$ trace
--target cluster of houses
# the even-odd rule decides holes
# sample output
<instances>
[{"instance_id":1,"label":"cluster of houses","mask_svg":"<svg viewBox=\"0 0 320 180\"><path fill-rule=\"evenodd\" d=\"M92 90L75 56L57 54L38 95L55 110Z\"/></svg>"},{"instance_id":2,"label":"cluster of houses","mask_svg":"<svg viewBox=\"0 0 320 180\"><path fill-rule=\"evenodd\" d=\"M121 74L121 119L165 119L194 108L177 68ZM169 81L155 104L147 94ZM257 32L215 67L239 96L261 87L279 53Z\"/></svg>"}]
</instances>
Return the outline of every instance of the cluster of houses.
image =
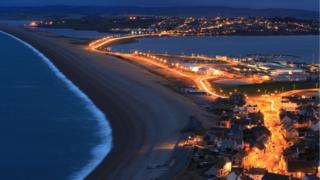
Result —
<instances>
[{"instance_id":1,"label":"cluster of houses","mask_svg":"<svg viewBox=\"0 0 320 180\"><path fill-rule=\"evenodd\" d=\"M320 106L319 101L319 94L307 95L309 96L304 95L302 96L298 95L286 97L283 97L282 102L281 120L282 126L285 130L285 136L288 142L294 144L285 151L284 155L287 162L288 168L288 173L293 173L301 177L308 175L314 175L318 172L319 162L319 130L320 126L319 122L320 118L319 113Z\"/></svg>"},{"instance_id":2,"label":"cluster of houses","mask_svg":"<svg viewBox=\"0 0 320 180\"><path fill-rule=\"evenodd\" d=\"M196 138L202 137L202 141L197 141L189 170L199 175L204 179L226 179L230 180L249 179L263 179L267 180L278 179L295 179L292 177L301 177L307 180L318 179L319 174L319 106L319 96L296 96L284 97L282 101L283 107L280 114L282 126L285 130L285 137L291 145L285 152L285 160L287 165L287 169L291 176L269 173L266 169L260 168L253 168L248 169L244 167L244 158L251 149L256 148L264 151L266 143L272 134L264 125L264 117L255 104L250 104L246 102L246 96L240 93L236 93L228 98L219 98L213 102L212 110L219 120L209 129L197 134Z\"/></svg>"},{"instance_id":3,"label":"cluster of houses","mask_svg":"<svg viewBox=\"0 0 320 180\"><path fill-rule=\"evenodd\" d=\"M260 149L264 149L264 145L272 133L264 126L264 118L262 113L258 109L256 105L251 105L246 102L246 96L240 93L236 93L228 98L219 98L213 102L212 110L219 119L213 126L202 135L203 139L198 145L192 159L191 167L196 170L198 174L207 179L227 178L230 179L251 179L248 172L244 173L242 160L248 150L255 147Z\"/></svg>"}]
</instances>

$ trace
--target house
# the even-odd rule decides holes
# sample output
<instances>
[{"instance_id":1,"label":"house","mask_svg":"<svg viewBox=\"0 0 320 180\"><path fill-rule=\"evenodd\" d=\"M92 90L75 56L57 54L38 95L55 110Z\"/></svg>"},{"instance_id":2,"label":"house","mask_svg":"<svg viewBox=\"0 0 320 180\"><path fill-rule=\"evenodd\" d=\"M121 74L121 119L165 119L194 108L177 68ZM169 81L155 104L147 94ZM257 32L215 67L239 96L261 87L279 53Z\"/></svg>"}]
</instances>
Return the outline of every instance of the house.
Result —
<instances>
[{"instance_id":1,"label":"house","mask_svg":"<svg viewBox=\"0 0 320 180\"><path fill-rule=\"evenodd\" d=\"M319 112L318 109L317 109L311 105L307 105L305 106L301 106L300 109L299 114L304 117L306 118L310 118L317 117L319 116Z\"/></svg>"},{"instance_id":2,"label":"house","mask_svg":"<svg viewBox=\"0 0 320 180\"><path fill-rule=\"evenodd\" d=\"M281 119L281 123L283 130L284 128L286 133L285 135L287 139L290 139L295 138L299 136L299 134L298 130L296 130L293 126L293 121L290 117L286 115L287 116L285 116Z\"/></svg>"},{"instance_id":3,"label":"house","mask_svg":"<svg viewBox=\"0 0 320 180\"><path fill-rule=\"evenodd\" d=\"M250 113L257 113L258 112L258 108L257 105L247 105L247 112Z\"/></svg>"},{"instance_id":4,"label":"house","mask_svg":"<svg viewBox=\"0 0 320 180\"><path fill-rule=\"evenodd\" d=\"M320 180L318 179L320 178L315 175L307 175L305 176L304 176L302 180Z\"/></svg>"},{"instance_id":5,"label":"house","mask_svg":"<svg viewBox=\"0 0 320 180\"><path fill-rule=\"evenodd\" d=\"M219 121L218 121L216 125L218 126L216 127L225 128L230 128L231 126L231 120L228 115L224 112L223 112L221 116Z\"/></svg>"},{"instance_id":6,"label":"house","mask_svg":"<svg viewBox=\"0 0 320 180\"><path fill-rule=\"evenodd\" d=\"M234 105L230 104L228 99L226 98L218 98L213 102L212 106L213 108L213 112L218 113L216 114L221 114L223 112L233 112Z\"/></svg>"},{"instance_id":7,"label":"house","mask_svg":"<svg viewBox=\"0 0 320 180\"><path fill-rule=\"evenodd\" d=\"M288 160L287 163L287 169L289 173L296 173L296 177L297 176L303 177L304 174L316 174L317 172L317 162L313 160Z\"/></svg>"},{"instance_id":8,"label":"house","mask_svg":"<svg viewBox=\"0 0 320 180\"><path fill-rule=\"evenodd\" d=\"M298 108L298 107L297 103L292 102L287 100L282 100L281 109L287 111L291 112L295 112Z\"/></svg>"},{"instance_id":9,"label":"house","mask_svg":"<svg viewBox=\"0 0 320 180\"><path fill-rule=\"evenodd\" d=\"M314 174L317 172L318 166L317 159L319 159L319 145L318 138L314 138L310 142L307 138L302 140L298 143L285 150L284 154L287 166L287 168L288 172L292 173L295 177L299 177L302 178L304 174L305 175L309 175Z\"/></svg>"},{"instance_id":10,"label":"house","mask_svg":"<svg viewBox=\"0 0 320 180\"><path fill-rule=\"evenodd\" d=\"M266 169L262 168L250 168L247 173L249 174L249 178L250 177L253 179L262 179L263 176L267 173Z\"/></svg>"},{"instance_id":11,"label":"house","mask_svg":"<svg viewBox=\"0 0 320 180\"><path fill-rule=\"evenodd\" d=\"M232 161L233 169L239 168L238 169L241 173L243 170L242 168L241 170L244 154L244 152L242 151L240 151L238 152L232 156Z\"/></svg>"},{"instance_id":12,"label":"house","mask_svg":"<svg viewBox=\"0 0 320 180\"><path fill-rule=\"evenodd\" d=\"M248 118L245 118L242 122L242 124L246 126L248 128L253 127L251 126L255 126L262 125L264 122L264 118L262 113L260 112L256 112L258 113L249 113L247 117Z\"/></svg>"},{"instance_id":13,"label":"house","mask_svg":"<svg viewBox=\"0 0 320 180\"><path fill-rule=\"evenodd\" d=\"M312 129L314 131L319 131L320 129L320 122L318 121L312 124L310 129Z\"/></svg>"},{"instance_id":14,"label":"house","mask_svg":"<svg viewBox=\"0 0 320 180\"><path fill-rule=\"evenodd\" d=\"M269 130L266 127L262 126L257 126L250 129L244 129L243 132L243 139L245 144L250 146L251 148L256 147L260 149L264 149L265 147L264 145L266 141L267 141L271 134Z\"/></svg>"},{"instance_id":15,"label":"house","mask_svg":"<svg viewBox=\"0 0 320 180\"><path fill-rule=\"evenodd\" d=\"M243 136L243 132L240 124L238 123L234 123L230 126L232 127L230 128L228 133L227 134L228 138L236 140L242 140Z\"/></svg>"},{"instance_id":16,"label":"house","mask_svg":"<svg viewBox=\"0 0 320 180\"><path fill-rule=\"evenodd\" d=\"M232 171L227 177L226 179L229 180L242 180L240 175L234 171Z\"/></svg>"},{"instance_id":17,"label":"house","mask_svg":"<svg viewBox=\"0 0 320 180\"><path fill-rule=\"evenodd\" d=\"M243 149L244 144L242 140L235 140L224 138L222 138L218 141L217 146L221 151L226 151L230 150L235 151L241 151L239 150Z\"/></svg>"},{"instance_id":18,"label":"house","mask_svg":"<svg viewBox=\"0 0 320 180\"><path fill-rule=\"evenodd\" d=\"M219 160L218 159L217 163L204 173L205 175L210 176L214 176L219 178L229 176L227 175L231 172L232 166L232 165L231 161L227 158L224 158Z\"/></svg>"},{"instance_id":19,"label":"house","mask_svg":"<svg viewBox=\"0 0 320 180\"><path fill-rule=\"evenodd\" d=\"M236 93L234 94L229 97L229 101L232 105L243 106L246 104L246 98L244 94L240 93Z\"/></svg>"},{"instance_id":20,"label":"house","mask_svg":"<svg viewBox=\"0 0 320 180\"><path fill-rule=\"evenodd\" d=\"M298 120L294 122L293 126L295 129L304 128L309 128L313 125L312 124L310 119L301 118L299 119Z\"/></svg>"},{"instance_id":21,"label":"house","mask_svg":"<svg viewBox=\"0 0 320 180\"><path fill-rule=\"evenodd\" d=\"M292 179L288 176L277 174L270 173L266 173L262 178L262 180L289 180Z\"/></svg>"},{"instance_id":22,"label":"house","mask_svg":"<svg viewBox=\"0 0 320 180\"><path fill-rule=\"evenodd\" d=\"M245 106L236 106L233 108L233 112L236 114L241 114L239 115L247 114L247 107Z\"/></svg>"}]
</instances>

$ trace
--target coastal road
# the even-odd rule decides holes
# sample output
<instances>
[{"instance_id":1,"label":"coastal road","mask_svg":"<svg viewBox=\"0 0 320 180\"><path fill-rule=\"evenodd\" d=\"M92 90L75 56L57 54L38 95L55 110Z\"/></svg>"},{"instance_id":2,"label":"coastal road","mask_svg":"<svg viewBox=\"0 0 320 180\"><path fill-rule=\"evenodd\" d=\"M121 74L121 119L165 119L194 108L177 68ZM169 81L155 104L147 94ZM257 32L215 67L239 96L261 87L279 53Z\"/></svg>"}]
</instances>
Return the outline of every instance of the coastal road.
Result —
<instances>
[{"instance_id":1,"label":"coastal road","mask_svg":"<svg viewBox=\"0 0 320 180\"><path fill-rule=\"evenodd\" d=\"M72 44L68 40L56 37L47 37L38 33L16 28L4 26L0 26L0 29L16 36L29 43L42 52L72 81L93 100L93 101L106 115L112 128L113 142L113 148L109 154L86 179L138 179L136 180L157 178L171 169L159 170L160 167L170 162L177 142L180 136L180 130L184 128L188 121L191 114L200 118L207 118L206 113L188 99L174 92L170 89L162 85L168 83L166 80L151 73L144 69L114 57L86 50L84 46Z\"/></svg>"},{"instance_id":2,"label":"coastal road","mask_svg":"<svg viewBox=\"0 0 320 180\"><path fill-rule=\"evenodd\" d=\"M204 91L211 95L211 96L215 98L219 97L221 98L225 98L225 96L220 95L214 92L211 86L207 81L215 77L204 75L197 75L188 73L184 73L174 68L170 68L165 64L160 63L153 60L157 57L145 57L133 54L124 53L116 52L110 52L98 49L102 47L107 47L111 45L116 42L121 41L125 39L128 39L144 37L147 35L135 35L137 36L133 36L115 37L116 38L110 37L106 37L96 40L89 44L89 49L95 52L101 53L104 54L109 54L115 56L119 56L123 58L147 64L151 64L157 67L164 69L168 72L169 72L175 76L186 78L187 78L196 83L199 89ZM226 77L230 77L230 75L225 72L219 72L222 73ZM152 35L155 36L157 35Z\"/></svg>"}]
</instances>

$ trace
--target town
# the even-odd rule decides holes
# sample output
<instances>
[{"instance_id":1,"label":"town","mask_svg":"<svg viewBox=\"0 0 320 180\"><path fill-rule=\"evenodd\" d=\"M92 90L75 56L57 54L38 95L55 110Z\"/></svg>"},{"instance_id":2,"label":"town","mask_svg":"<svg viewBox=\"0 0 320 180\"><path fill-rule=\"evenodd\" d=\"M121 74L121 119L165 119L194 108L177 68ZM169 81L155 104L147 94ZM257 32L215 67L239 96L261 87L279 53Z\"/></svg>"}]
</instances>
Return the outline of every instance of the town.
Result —
<instances>
[{"instance_id":1,"label":"town","mask_svg":"<svg viewBox=\"0 0 320 180\"><path fill-rule=\"evenodd\" d=\"M307 64L294 61L294 57L283 55L249 55L241 57L192 55L178 55L142 52L134 50L130 53L120 53L112 50L112 44L127 42L145 35L130 35L128 36L106 37L93 42L89 46L91 50L115 56L141 64L156 72L164 75L173 81L175 89L195 101L198 105L207 110L212 117L212 121L205 122L192 116L189 123L183 131L185 135L177 145L181 148L193 149L185 169L178 177L184 179L188 178L195 179L199 177L207 179L302 179L313 179L319 177L319 119L319 64Z\"/></svg>"},{"instance_id":2,"label":"town","mask_svg":"<svg viewBox=\"0 0 320 180\"><path fill-rule=\"evenodd\" d=\"M211 110L220 118L208 129L204 130L198 127L196 133L192 133L192 136L183 143L184 146L191 146L195 149L188 169L181 177L190 176L195 177L199 176L209 179L221 178L234 179L287 179L292 178L303 179L313 179L319 176L319 141L319 94L314 92L307 95L300 95L298 90L297 94L282 96L275 98L268 96L261 98L249 98L240 93L234 94L228 98L219 98L214 101ZM198 141L192 141L193 137L199 139Z\"/></svg>"},{"instance_id":3,"label":"town","mask_svg":"<svg viewBox=\"0 0 320 180\"><path fill-rule=\"evenodd\" d=\"M278 35L319 34L319 21L311 19L306 20L302 19L272 17L274 18L256 17L235 17L233 18L220 16L214 17L189 17L155 16L123 16L111 17L91 16L87 16L77 19L67 18L53 19L45 21L37 21L32 24L35 26L54 28L70 28L84 30L94 30L102 32L119 33L145 34L165 32L174 35L189 35L206 36L229 35Z\"/></svg>"}]
</instances>

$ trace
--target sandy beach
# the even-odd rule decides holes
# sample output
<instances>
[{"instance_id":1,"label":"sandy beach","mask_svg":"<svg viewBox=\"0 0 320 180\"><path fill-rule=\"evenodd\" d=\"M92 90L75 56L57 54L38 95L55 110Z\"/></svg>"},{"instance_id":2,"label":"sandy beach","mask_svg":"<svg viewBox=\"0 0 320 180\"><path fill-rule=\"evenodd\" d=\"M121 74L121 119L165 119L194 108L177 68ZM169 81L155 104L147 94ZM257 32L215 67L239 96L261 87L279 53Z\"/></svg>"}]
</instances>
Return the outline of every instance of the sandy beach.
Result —
<instances>
[{"instance_id":1,"label":"sandy beach","mask_svg":"<svg viewBox=\"0 0 320 180\"><path fill-rule=\"evenodd\" d=\"M113 133L113 147L111 151L103 161L86 179L151 179L161 177L164 171L160 169L150 167L163 164L170 162L174 146L181 135L180 130L184 128L192 114L200 118L204 116L204 112L187 98L162 85L168 82L164 79L149 72L145 69L116 58L88 51L84 46L72 44L62 39L40 35L35 32L27 31L23 29L4 26L0 26L0 29L16 36L29 43L43 53L71 80L84 92L90 97L93 101L106 115L111 125Z\"/></svg>"}]
</instances>

